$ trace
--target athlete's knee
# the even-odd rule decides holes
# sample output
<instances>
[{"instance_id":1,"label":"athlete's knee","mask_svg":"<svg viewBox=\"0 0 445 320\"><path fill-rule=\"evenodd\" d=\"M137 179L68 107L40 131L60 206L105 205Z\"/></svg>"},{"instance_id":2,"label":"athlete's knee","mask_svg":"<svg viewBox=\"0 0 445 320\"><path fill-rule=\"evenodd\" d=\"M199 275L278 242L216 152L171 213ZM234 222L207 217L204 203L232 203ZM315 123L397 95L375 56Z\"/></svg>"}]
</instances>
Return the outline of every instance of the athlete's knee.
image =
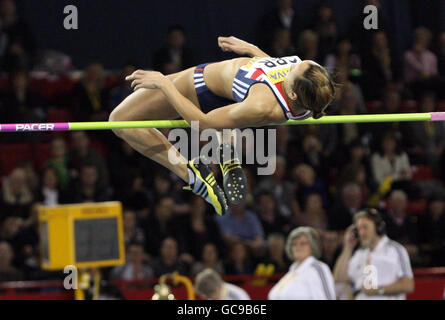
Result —
<instances>
[{"instance_id":1,"label":"athlete's knee","mask_svg":"<svg viewBox=\"0 0 445 320\"><path fill-rule=\"evenodd\" d=\"M110 122L121 121L125 121L125 120L118 110L118 108L116 108L110 113L108 121ZM112 129L113 133L122 138L124 131L123 129Z\"/></svg>"}]
</instances>

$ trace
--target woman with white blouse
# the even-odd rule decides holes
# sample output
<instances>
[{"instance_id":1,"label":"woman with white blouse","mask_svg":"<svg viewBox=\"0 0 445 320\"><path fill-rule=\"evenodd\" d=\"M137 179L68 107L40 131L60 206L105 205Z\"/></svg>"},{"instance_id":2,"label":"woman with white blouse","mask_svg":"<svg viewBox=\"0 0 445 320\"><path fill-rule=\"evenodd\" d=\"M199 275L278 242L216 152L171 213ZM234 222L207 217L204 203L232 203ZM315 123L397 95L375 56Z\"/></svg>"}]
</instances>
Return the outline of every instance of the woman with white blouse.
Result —
<instances>
[{"instance_id":1,"label":"woman with white blouse","mask_svg":"<svg viewBox=\"0 0 445 320\"><path fill-rule=\"evenodd\" d=\"M290 266L289 270L271 290L268 296L268 300L335 300L336 298L334 282L332 274L328 266L317 259L321 256L321 251L320 238L316 230L310 227L300 227L293 230L289 235L286 244L286 252L289 258L295 262Z\"/></svg>"},{"instance_id":2,"label":"woman with white blouse","mask_svg":"<svg viewBox=\"0 0 445 320\"><path fill-rule=\"evenodd\" d=\"M374 178L378 184L382 184L387 177L392 177L393 181L411 180L412 174L409 158L407 154L398 148L396 138L393 133L389 132L383 136L381 143L381 151L373 154L371 158L371 165Z\"/></svg>"}]
</instances>

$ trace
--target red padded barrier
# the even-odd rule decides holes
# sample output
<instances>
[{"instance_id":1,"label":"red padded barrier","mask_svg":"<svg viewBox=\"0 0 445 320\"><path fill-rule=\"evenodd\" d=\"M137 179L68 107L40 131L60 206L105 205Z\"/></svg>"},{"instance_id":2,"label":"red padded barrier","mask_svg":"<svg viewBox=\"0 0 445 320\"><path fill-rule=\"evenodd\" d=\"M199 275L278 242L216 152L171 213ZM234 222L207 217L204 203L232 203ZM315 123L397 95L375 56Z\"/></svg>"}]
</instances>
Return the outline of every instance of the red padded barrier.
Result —
<instances>
[{"instance_id":1,"label":"red padded barrier","mask_svg":"<svg viewBox=\"0 0 445 320\"><path fill-rule=\"evenodd\" d=\"M33 282L20 282L0 283L0 300L9 299L34 300L51 299L64 300L73 298L73 291L63 290L61 281L37 281ZM445 287L445 267L433 268L418 269L414 270L415 280L415 291L407 296L408 300L439 300L443 298ZM125 299L138 300L150 300L154 293L153 286L158 283L158 279L149 279L137 281L113 281L119 287ZM254 276L247 275L245 276L226 276L222 278L227 281L243 287L254 300L267 299L268 293L274 284L282 275L275 275L271 277L268 284L261 286L255 286L252 282ZM187 293L184 286L172 287L172 292L178 300L183 300L187 299ZM201 297L197 296L198 300Z\"/></svg>"}]
</instances>

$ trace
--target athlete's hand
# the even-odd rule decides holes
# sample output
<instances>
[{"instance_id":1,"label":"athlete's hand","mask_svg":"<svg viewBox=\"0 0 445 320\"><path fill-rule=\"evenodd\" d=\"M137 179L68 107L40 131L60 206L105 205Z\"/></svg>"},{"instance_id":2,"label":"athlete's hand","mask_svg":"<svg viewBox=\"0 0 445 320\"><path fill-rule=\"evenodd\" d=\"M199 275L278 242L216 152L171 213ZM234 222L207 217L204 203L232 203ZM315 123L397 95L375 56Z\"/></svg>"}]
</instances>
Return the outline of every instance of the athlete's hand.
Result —
<instances>
[{"instance_id":1,"label":"athlete's hand","mask_svg":"<svg viewBox=\"0 0 445 320\"><path fill-rule=\"evenodd\" d=\"M249 54L253 45L243 40L237 38L233 36L229 36L231 37L218 37L218 44L222 50L226 52L230 52L231 51L241 55L248 54Z\"/></svg>"},{"instance_id":2,"label":"athlete's hand","mask_svg":"<svg viewBox=\"0 0 445 320\"><path fill-rule=\"evenodd\" d=\"M125 78L127 82L128 81L132 81L131 86L135 91L141 88L152 89L162 88L165 83L169 81L168 78L161 73L156 71L151 71L137 70Z\"/></svg>"}]
</instances>

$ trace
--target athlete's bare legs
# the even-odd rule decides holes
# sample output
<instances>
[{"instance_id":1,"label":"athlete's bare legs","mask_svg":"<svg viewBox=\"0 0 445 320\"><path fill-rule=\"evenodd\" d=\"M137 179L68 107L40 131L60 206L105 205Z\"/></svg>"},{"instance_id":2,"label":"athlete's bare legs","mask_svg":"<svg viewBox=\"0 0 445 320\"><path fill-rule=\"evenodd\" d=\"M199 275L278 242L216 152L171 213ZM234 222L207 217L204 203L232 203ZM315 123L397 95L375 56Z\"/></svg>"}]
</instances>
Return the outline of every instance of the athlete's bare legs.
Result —
<instances>
[{"instance_id":1,"label":"athlete's bare legs","mask_svg":"<svg viewBox=\"0 0 445 320\"><path fill-rule=\"evenodd\" d=\"M186 165L187 161L159 130L154 128L137 128L135 129L115 129L113 132L132 146L135 150L172 171L187 183L189 182L189 176ZM156 89L139 89L131 94L111 112L109 121L127 121L150 120L168 120L178 118L178 114L172 105L170 105L162 92ZM168 76L182 94L187 97L197 105L197 100L193 85L193 69L187 69L187 70L177 73ZM175 150L177 154L178 159L182 159L180 164L172 164L168 158L168 153L170 149Z\"/></svg>"}]
</instances>

